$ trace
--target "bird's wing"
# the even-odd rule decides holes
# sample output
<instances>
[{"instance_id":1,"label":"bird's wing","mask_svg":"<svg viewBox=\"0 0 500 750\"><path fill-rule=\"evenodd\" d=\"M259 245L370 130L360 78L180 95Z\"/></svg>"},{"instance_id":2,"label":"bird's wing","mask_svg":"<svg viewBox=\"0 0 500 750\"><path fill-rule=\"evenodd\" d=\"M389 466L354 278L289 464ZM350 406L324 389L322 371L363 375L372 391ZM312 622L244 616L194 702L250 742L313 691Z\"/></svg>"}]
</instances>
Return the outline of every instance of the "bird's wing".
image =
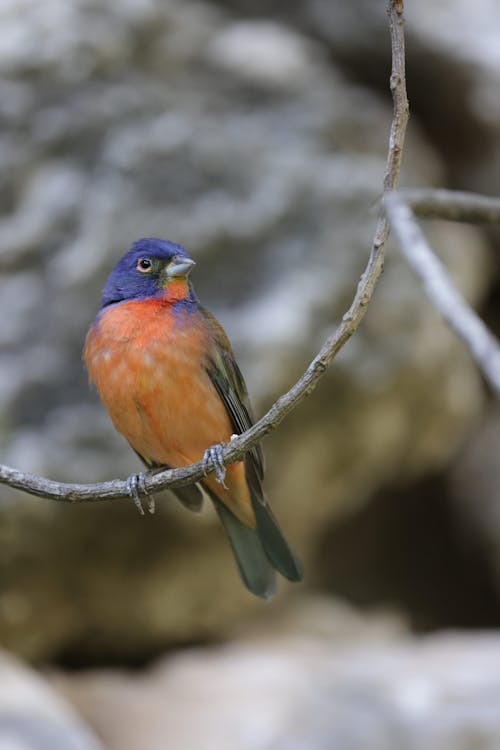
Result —
<instances>
[{"instance_id":1,"label":"bird's wing","mask_svg":"<svg viewBox=\"0 0 500 750\"><path fill-rule=\"evenodd\" d=\"M208 356L206 368L208 374L216 388L229 414L235 433L240 434L248 429L254 421L244 378L237 364L228 338L225 332L214 316L204 308L200 308L208 326L211 336L212 346ZM262 495L261 481L264 471L264 461L262 449L259 444L246 454L245 463L247 480L251 490L262 501Z\"/></svg>"},{"instance_id":2,"label":"bird's wing","mask_svg":"<svg viewBox=\"0 0 500 750\"><path fill-rule=\"evenodd\" d=\"M264 468L262 450L258 445L245 455L245 472L252 499L252 505L256 520L256 530L247 528L209 491L232 545L242 577L249 589L260 596L270 597L274 589L274 581L265 558L283 575L291 581L302 580L302 565L285 539L263 494L261 483ZM242 433L254 423L245 382L236 362L227 336L217 320L207 311L201 309L211 332L212 346L207 365L207 371L228 411L235 432Z\"/></svg>"}]
</instances>

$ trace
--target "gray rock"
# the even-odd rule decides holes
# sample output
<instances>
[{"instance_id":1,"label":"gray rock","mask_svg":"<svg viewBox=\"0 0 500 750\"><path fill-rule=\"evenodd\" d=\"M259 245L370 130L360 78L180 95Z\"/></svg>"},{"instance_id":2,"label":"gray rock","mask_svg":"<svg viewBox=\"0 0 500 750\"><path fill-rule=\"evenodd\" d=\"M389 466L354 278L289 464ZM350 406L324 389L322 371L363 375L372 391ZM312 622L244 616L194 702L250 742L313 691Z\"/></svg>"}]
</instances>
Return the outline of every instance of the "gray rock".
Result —
<instances>
[{"instance_id":1,"label":"gray rock","mask_svg":"<svg viewBox=\"0 0 500 750\"><path fill-rule=\"evenodd\" d=\"M0 656L0 747L4 750L99 750L101 745L91 731L78 717L62 697L58 696L40 676L3 652Z\"/></svg>"},{"instance_id":2,"label":"gray rock","mask_svg":"<svg viewBox=\"0 0 500 750\"><path fill-rule=\"evenodd\" d=\"M113 671L98 671L73 676L56 675L55 684L99 732L109 750L155 750L166 747L181 747L187 750L207 750L216 747L222 750L363 750L368 747L383 750L469 750L473 747L494 750L500 745L500 718L497 707L500 688L500 636L492 633L462 635L450 633L420 638L409 637L386 618L362 618L343 607L310 602L302 609L312 616L299 627L289 624L286 633L273 636L261 634L260 638L209 649L194 649L163 659L142 675Z\"/></svg>"},{"instance_id":3,"label":"gray rock","mask_svg":"<svg viewBox=\"0 0 500 750\"><path fill-rule=\"evenodd\" d=\"M382 182L390 114L387 96L347 81L330 58L328 46L281 22L243 20L207 3L181 0L135 0L102 4L56 0L43 4L28 0L1 10L0 41L6 127L0 143L0 339L3 347L0 362L1 443L3 460L25 470L74 481L94 481L137 471L136 458L114 431L87 385L80 357L85 331L99 304L99 290L113 263L136 236L159 234L185 244L199 261L195 280L200 296L221 318L233 340L258 411L292 383L349 304L368 254ZM70 653L85 657L141 658L168 643L224 636L257 604L242 589L212 513L192 518L167 499L155 519L140 519L126 503L79 508L28 500L2 487L0 639L12 649L35 659ZM415 281L391 248L385 276L364 324L316 393L269 443L268 491L282 524L306 561L326 523L367 500L381 486L443 466L482 407L483 389L470 358L424 301ZM473 229L440 228L433 236L471 301L479 301L488 282L482 239ZM441 181L442 164L417 130L407 152L405 179L417 184Z\"/></svg>"}]
</instances>

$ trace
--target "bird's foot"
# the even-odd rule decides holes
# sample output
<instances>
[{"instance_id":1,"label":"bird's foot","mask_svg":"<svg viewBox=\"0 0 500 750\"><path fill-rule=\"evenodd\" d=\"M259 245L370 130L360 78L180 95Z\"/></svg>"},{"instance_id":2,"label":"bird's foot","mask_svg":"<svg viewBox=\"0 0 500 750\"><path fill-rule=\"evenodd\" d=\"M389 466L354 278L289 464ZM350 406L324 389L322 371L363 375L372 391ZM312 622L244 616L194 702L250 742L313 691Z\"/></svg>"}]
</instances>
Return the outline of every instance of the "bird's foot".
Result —
<instances>
[{"instance_id":1,"label":"bird's foot","mask_svg":"<svg viewBox=\"0 0 500 750\"><path fill-rule=\"evenodd\" d=\"M127 478L127 487L128 493L130 497L133 501L138 511L142 515L144 515L144 511L139 493L139 489L143 475L142 473L140 474L133 474Z\"/></svg>"},{"instance_id":2,"label":"bird's foot","mask_svg":"<svg viewBox=\"0 0 500 750\"><path fill-rule=\"evenodd\" d=\"M147 496L147 506L148 510L152 515L155 511L155 500L153 496L148 496L145 483L146 475L144 471L130 476L127 480L127 487L130 498L132 499L137 509L141 515L144 515L144 510L142 504L140 495L142 494Z\"/></svg>"},{"instance_id":3,"label":"bird's foot","mask_svg":"<svg viewBox=\"0 0 500 750\"><path fill-rule=\"evenodd\" d=\"M225 483L226 472L226 468L223 461L223 452L224 443L220 443L212 446L205 451L205 452L202 460L205 476L212 467L214 469L216 480L220 484L226 489L228 489Z\"/></svg>"}]
</instances>

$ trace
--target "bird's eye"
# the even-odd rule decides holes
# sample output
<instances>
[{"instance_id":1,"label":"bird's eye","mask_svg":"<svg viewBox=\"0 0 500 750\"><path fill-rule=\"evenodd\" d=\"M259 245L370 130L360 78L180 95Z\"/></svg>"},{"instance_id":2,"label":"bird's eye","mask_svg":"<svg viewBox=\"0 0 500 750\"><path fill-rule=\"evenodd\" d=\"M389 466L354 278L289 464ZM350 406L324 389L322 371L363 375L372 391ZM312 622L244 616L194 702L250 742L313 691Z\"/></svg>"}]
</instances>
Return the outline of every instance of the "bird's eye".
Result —
<instances>
[{"instance_id":1,"label":"bird's eye","mask_svg":"<svg viewBox=\"0 0 500 750\"><path fill-rule=\"evenodd\" d=\"M136 268L139 272L144 273L148 273L152 271L153 265L152 261L150 259L146 258L141 258L137 261L137 265Z\"/></svg>"}]
</instances>

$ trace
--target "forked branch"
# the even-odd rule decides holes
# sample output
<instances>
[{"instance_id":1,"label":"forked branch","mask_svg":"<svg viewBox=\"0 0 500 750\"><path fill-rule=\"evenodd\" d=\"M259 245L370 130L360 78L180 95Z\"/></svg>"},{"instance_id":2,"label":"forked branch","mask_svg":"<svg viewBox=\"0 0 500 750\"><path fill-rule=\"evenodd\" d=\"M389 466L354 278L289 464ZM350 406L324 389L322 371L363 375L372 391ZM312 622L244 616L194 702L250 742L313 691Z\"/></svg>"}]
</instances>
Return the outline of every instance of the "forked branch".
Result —
<instances>
[{"instance_id":1,"label":"forked branch","mask_svg":"<svg viewBox=\"0 0 500 750\"><path fill-rule=\"evenodd\" d=\"M385 197L386 212L399 242L400 249L408 263L420 279L427 297L453 330L464 342L497 396L500 397L500 344L484 323L468 304L453 283L445 268L432 250L417 222L412 211L403 198L404 193L393 192Z\"/></svg>"}]
</instances>

